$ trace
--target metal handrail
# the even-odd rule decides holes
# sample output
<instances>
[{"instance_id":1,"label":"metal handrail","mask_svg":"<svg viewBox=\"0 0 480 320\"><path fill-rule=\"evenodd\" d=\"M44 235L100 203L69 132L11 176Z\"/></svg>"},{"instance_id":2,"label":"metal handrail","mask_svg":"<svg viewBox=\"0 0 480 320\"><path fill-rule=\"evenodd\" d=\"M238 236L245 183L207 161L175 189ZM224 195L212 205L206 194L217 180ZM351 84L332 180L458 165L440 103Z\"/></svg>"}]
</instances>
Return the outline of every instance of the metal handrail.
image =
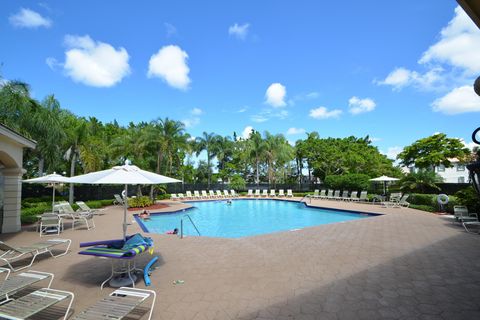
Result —
<instances>
[{"instance_id":1,"label":"metal handrail","mask_svg":"<svg viewBox=\"0 0 480 320\"><path fill-rule=\"evenodd\" d=\"M193 225L199 236L201 236L201 234L198 229L197 227L191 218L188 214L185 214L184 217L187 217L190 221L192 225ZM181 219L181 232L180 237L183 238L183 219Z\"/></svg>"}]
</instances>

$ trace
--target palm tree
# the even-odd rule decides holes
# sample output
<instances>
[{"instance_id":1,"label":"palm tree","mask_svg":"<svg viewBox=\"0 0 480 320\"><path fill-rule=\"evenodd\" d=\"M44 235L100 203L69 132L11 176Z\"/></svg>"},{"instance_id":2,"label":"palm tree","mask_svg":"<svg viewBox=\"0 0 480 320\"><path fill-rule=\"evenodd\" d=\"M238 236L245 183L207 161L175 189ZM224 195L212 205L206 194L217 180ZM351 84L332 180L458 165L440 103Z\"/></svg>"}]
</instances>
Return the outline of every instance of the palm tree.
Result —
<instances>
[{"instance_id":1,"label":"palm tree","mask_svg":"<svg viewBox=\"0 0 480 320\"><path fill-rule=\"evenodd\" d=\"M66 151L64 155L65 160L70 161L70 175L71 177L75 175L75 168L79 159L80 161L80 148L86 141L88 134L86 128L86 121L82 118L78 118L74 115L69 112L64 111L64 125L67 129L66 136ZM69 201L72 205L74 198L74 185L70 183L69 197Z\"/></svg>"},{"instance_id":2,"label":"palm tree","mask_svg":"<svg viewBox=\"0 0 480 320\"><path fill-rule=\"evenodd\" d=\"M59 102L53 95L49 95L43 100L41 105L35 105L35 110L31 114L32 119L30 129L31 134L35 137L37 144L35 151L38 155L39 160L38 167L39 176L43 175L44 169L45 167L49 171L53 171L57 168L61 158L61 146L66 136L65 128L63 126L61 116L62 110Z\"/></svg>"},{"instance_id":3,"label":"palm tree","mask_svg":"<svg viewBox=\"0 0 480 320\"><path fill-rule=\"evenodd\" d=\"M293 159L293 149L282 134L271 135L268 131L265 132L264 149L265 158L267 163L267 167L269 184L276 184L276 172L278 168L282 168L285 164Z\"/></svg>"},{"instance_id":4,"label":"palm tree","mask_svg":"<svg viewBox=\"0 0 480 320\"><path fill-rule=\"evenodd\" d=\"M408 190L412 191L417 190L421 191L423 193L428 189L441 190L435 183L440 183L444 180L438 174L431 170L423 170L421 169L416 172L412 172L403 177L400 181L402 191L403 190Z\"/></svg>"},{"instance_id":5,"label":"palm tree","mask_svg":"<svg viewBox=\"0 0 480 320\"><path fill-rule=\"evenodd\" d=\"M257 131L252 131L250 135L249 140L248 146L250 158L254 163L256 178L255 182L258 185L260 181L259 175L260 173L260 164L265 154L266 145L259 132Z\"/></svg>"},{"instance_id":6,"label":"palm tree","mask_svg":"<svg viewBox=\"0 0 480 320\"><path fill-rule=\"evenodd\" d=\"M208 188L210 188L211 180L211 160L216 156L217 146L216 146L219 139L219 136L214 133L203 132L202 137L196 137L196 155L199 156L201 152L205 150L207 154L208 179Z\"/></svg>"}]
</instances>

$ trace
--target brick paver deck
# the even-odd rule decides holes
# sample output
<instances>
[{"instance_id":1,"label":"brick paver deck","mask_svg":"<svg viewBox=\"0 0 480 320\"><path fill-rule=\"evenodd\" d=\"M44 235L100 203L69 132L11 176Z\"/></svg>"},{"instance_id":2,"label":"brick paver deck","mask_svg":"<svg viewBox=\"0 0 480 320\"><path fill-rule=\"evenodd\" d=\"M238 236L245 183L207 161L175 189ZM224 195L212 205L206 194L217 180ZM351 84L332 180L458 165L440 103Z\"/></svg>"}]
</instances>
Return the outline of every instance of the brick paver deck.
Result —
<instances>
[{"instance_id":1,"label":"brick paver deck","mask_svg":"<svg viewBox=\"0 0 480 320\"><path fill-rule=\"evenodd\" d=\"M195 237L180 239L173 235L150 234L155 240L155 254L160 257L160 263L152 275L152 287L157 293L154 319L404 319L480 319L480 235L470 234L444 217L411 209L388 209L371 205L315 200L312 205L381 213L382 216L265 235L238 239ZM99 289L100 282L109 275L110 263L106 260L79 255L79 242L115 238L121 236L122 208L112 207L105 210L106 214L96 218L96 230L67 230L60 236L73 239L72 253L57 259L43 259L33 265L34 270L54 272L56 276L52 287L72 291L76 294L73 312L78 312L90 304L111 292L113 288ZM39 235L30 229L16 235L0 235L0 240L15 244L25 244L39 240ZM129 232L141 232L137 224L129 226ZM184 280L184 284L174 285L173 280ZM149 260L150 255L143 255L143 262ZM143 281L137 281L138 287L144 288ZM180 203L171 203L176 207L182 207Z\"/></svg>"}]
</instances>

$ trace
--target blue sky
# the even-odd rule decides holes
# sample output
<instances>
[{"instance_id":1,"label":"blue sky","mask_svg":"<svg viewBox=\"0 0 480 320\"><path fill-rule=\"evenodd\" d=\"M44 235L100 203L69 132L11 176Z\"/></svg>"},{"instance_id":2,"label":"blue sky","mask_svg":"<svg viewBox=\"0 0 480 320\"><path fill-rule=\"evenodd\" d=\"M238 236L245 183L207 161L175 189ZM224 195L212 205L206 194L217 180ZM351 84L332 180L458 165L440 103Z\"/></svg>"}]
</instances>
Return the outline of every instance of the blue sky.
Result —
<instances>
[{"instance_id":1,"label":"blue sky","mask_svg":"<svg viewBox=\"0 0 480 320\"><path fill-rule=\"evenodd\" d=\"M370 136L379 149L391 156L417 139L439 132L471 142L470 135L480 119L480 98L473 94L472 83L480 73L480 32L453 0L352 1L334 1L177 1L173 2L147 1L3 1L0 5L0 51L1 73L4 78L22 80L30 84L35 98L40 99L53 92L64 107L81 116L94 116L105 122L116 120L122 124L166 117L184 121L190 134L199 135L205 131L231 136L234 130L239 136L248 128L285 134L290 141L305 137L304 132L318 131L322 137Z\"/></svg>"}]
</instances>

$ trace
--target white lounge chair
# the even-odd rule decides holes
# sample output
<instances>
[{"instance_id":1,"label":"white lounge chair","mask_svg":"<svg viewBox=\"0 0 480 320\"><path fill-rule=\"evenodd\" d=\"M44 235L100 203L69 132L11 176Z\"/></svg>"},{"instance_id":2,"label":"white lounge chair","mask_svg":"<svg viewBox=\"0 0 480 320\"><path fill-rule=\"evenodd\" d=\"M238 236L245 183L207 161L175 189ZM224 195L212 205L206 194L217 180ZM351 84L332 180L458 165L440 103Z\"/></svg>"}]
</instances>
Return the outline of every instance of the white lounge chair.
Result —
<instances>
[{"instance_id":1,"label":"white lounge chair","mask_svg":"<svg viewBox=\"0 0 480 320\"><path fill-rule=\"evenodd\" d=\"M95 227L94 218L93 214L89 212L79 211L74 211L72 207L71 207L69 203L62 203L60 206L60 213L62 218L70 218L73 220L72 223L72 229L75 229L75 225L79 223L84 223L86 226L88 231L89 230Z\"/></svg>"},{"instance_id":2,"label":"white lounge chair","mask_svg":"<svg viewBox=\"0 0 480 320\"><path fill-rule=\"evenodd\" d=\"M216 190L217 199L218 198L224 198L224 197L220 190Z\"/></svg>"},{"instance_id":3,"label":"white lounge chair","mask_svg":"<svg viewBox=\"0 0 480 320\"><path fill-rule=\"evenodd\" d=\"M333 197L333 200L342 200L341 196L340 195L340 190L335 190Z\"/></svg>"},{"instance_id":4,"label":"white lounge chair","mask_svg":"<svg viewBox=\"0 0 480 320\"><path fill-rule=\"evenodd\" d=\"M276 197L276 193L275 189L271 189L270 192L270 197Z\"/></svg>"},{"instance_id":5,"label":"white lounge chair","mask_svg":"<svg viewBox=\"0 0 480 320\"><path fill-rule=\"evenodd\" d=\"M474 233L468 228L475 227L476 227L477 232L475 233L480 234L480 222L478 221L465 221L467 222L462 222L462 224L465 229L468 233Z\"/></svg>"},{"instance_id":6,"label":"white lounge chair","mask_svg":"<svg viewBox=\"0 0 480 320\"><path fill-rule=\"evenodd\" d=\"M192 195L191 191L186 191L186 197L185 195L186 199L193 199L193 195Z\"/></svg>"},{"instance_id":7,"label":"white lounge chair","mask_svg":"<svg viewBox=\"0 0 480 320\"><path fill-rule=\"evenodd\" d=\"M194 193L194 198L197 199L201 199L201 198L200 194L198 190L195 190Z\"/></svg>"},{"instance_id":8,"label":"white lounge chair","mask_svg":"<svg viewBox=\"0 0 480 320\"><path fill-rule=\"evenodd\" d=\"M279 189L278 197L285 197L284 189Z\"/></svg>"},{"instance_id":9,"label":"white lounge chair","mask_svg":"<svg viewBox=\"0 0 480 320\"><path fill-rule=\"evenodd\" d=\"M454 222L462 222L460 223L469 222L473 222L478 221L478 217L476 213L470 213L468 212L468 208L465 206L454 206Z\"/></svg>"},{"instance_id":10,"label":"white lounge chair","mask_svg":"<svg viewBox=\"0 0 480 320\"><path fill-rule=\"evenodd\" d=\"M150 297L152 301L148 318L150 320L153 313L156 296L156 292L152 290L148 290L135 288L121 287L113 292L106 298L99 301L90 307L76 315L72 320L87 320L96 319L100 320L113 319L123 319L129 315L132 311Z\"/></svg>"},{"instance_id":11,"label":"white lounge chair","mask_svg":"<svg viewBox=\"0 0 480 320\"><path fill-rule=\"evenodd\" d=\"M334 195L334 191L330 189L329 189L327 194L326 199L330 200L333 199Z\"/></svg>"},{"instance_id":12,"label":"white lounge chair","mask_svg":"<svg viewBox=\"0 0 480 320\"><path fill-rule=\"evenodd\" d=\"M253 193L252 189L249 189L247 193L247 197L253 197Z\"/></svg>"},{"instance_id":13,"label":"white lounge chair","mask_svg":"<svg viewBox=\"0 0 480 320\"><path fill-rule=\"evenodd\" d=\"M293 197L293 194L291 189L287 189L287 197Z\"/></svg>"},{"instance_id":14,"label":"white lounge chair","mask_svg":"<svg viewBox=\"0 0 480 320\"><path fill-rule=\"evenodd\" d=\"M351 198L349 198L349 194L348 191L344 190L343 192L342 190L341 200L346 201L347 201Z\"/></svg>"},{"instance_id":15,"label":"white lounge chair","mask_svg":"<svg viewBox=\"0 0 480 320\"><path fill-rule=\"evenodd\" d=\"M255 197L260 197L261 195L260 191L261 190L257 189L255 191Z\"/></svg>"},{"instance_id":16,"label":"white lounge chair","mask_svg":"<svg viewBox=\"0 0 480 320\"><path fill-rule=\"evenodd\" d=\"M410 203L405 200L407 200L409 196L408 194L404 194L400 199L398 202L398 205L404 207L409 207Z\"/></svg>"},{"instance_id":17,"label":"white lounge chair","mask_svg":"<svg viewBox=\"0 0 480 320\"><path fill-rule=\"evenodd\" d=\"M262 193L262 197L268 197L268 190L267 189L263 189Z\"/></svg>"},{"instance_id":18,"label":"white lounge chair","mask_svg":"<svg viewBox=\"0 0 480 320\"><path fill-rule=\"evenodd\" d=\"M326 199L326 191L327 190L323 189L320 191L319 198L322 199Z\"/></svg>"},{"instance_id":19,"label":"white lounge chair","mask_svg":"<svg viewBox=\"0 0 480 320\"><path fill-rule=\"evenodd\" d=\"M207 190L202 190L201 193L202 198L206 199L210 197L208 195L206 191Z\"/></svg>"},{"instance_id":20,"label":"white lounge chair","mask_svg":"<svg viewBox=\"0 0 480 320\"><path fill-rule=\"evenodd\" d=\"M40 218L40 226L39 230L40 232L40 236L47 235L59 235L63 230L63 223L62 219L58 214L54 213L44 213Z\"/></svg>"},{"instance_id":21,"label":"white lounge chair","mask_svg":"<svg viewBox=\"0 0 480 320\"><path fill-rule=\"evenodd\" d=\"M14 294L33 285L37 285L41 281L48 280L48 284L47 288L50 288L54 278L54 274L50 273L31 270L22 272L14 275L10 274L11 270L6 268L0 268L0 273L6 272L7 274L4 280L0 285L0 305L11 300L10 295Z\"/></svg>"},{"instance_id":22,"label":"white lounge chair","mask_svg":"<svg viewBox=\"0 0 480 320\"><path fill-rule=\"evenodd\" d=\"M120 205L124 206L122 205L124 205L124 201L122 197L120 195L116 194L114 194L114 198L115 198L113 202L113 204Z\"/></svg>"},{"instance_id":23,"label":"white lounge chair","mask_svg":"<svg viewBox=\"0 0 480 320\"><path fill-rule=\"evenodd\" d=\"M0 306L0 318L3 319L19 319L17 320L29 319L44 310L51 307L60 302L70 299L70 301L64 315L63 319L65 320L68 318L70 309L74 299L74 294L71 292L61 290L57 290L49 288L43 288L32 292L8 303Z\"/></svg>"},{"instance_id":24,"label":"white lounge chair","mask_svg":"<svg viewBox=\"0 0 480 320\"><path fill-rule=\"evenodd\" d=\"M211 199L216 198L216 196L213 190L209 190L209 194L210 198L213 198Z\"/></svg>"},{"instance_id":25,"label":"white lounge chair","mask_svg":"<svg viewBox=\"0 0 480 320\"><path fill-rule=\"evenodd\" d=\"M350 196L349 200L352 201L357 201L358 203L359 199L357 196L358 192L356 191L352 191L350 195Z\"/></svg>"},{"instance_id":26,"label":"white lounge chair","mask_svg":"<svg viewBox=\"0 0 480 320\"><path fill-rule=\"evenodd\" d=\"M175 201L179 199L175 193L173 193L170 195L171 199L171 200Z\"/></svg>"},{"instance_id":27,"label":"white lounge chair","mask_svg":"<svg viewBox=\"0 0 480 320\"><path fill-rule=\"evenodd\" d=\"M183 193L179 193L178 196L178 198L180 201L185 199L185 197Z\"/></svg>"},{"instance_id":28,"label":"white lounge chair","mask_svg":"<svg viewBox=\"0 0 480 320\"><path fill-rule=\"evenodd\" d=\"M234 197L238 197L238 194L234 191L236 190L231 189L230 192L231 196Z\"/></svg>"},{"instance_id":29,"label":"white lounge chair","mask_svg":"<svg viewBox=\"0 0 480 320\"><path fill-rule=\"evenodd\" d=\"M34 263L35 259L38 255L46 253L50 254L54 258L62 256L68 253L71 243L71 239L50 239L44 241L35 243L27 246L14 247L4 242L0 241L0 251L4 251L0 256L0 260L5 262L11 270L15 272L29 267ZM12 266L12 263L28 257L31 257L29 264L24 266L18 267L16 268ZM66 248L64 252L59 254L53 255L52 249L57 246L61 246L62 245L66 245Z\"/></svg>"},{"instance_id":30,"label":"white lounge chair","mask_svg":"<svg viewBox=\"0 0 480 320\"><path fill-rule=\"evenodd\" d=\"M311 198L317 198L321 197L319 195L319 190L317 189L315 189L313 195L311 195Z\"/></svg>"},{"instance_id":31,"label":"white lounge chair","mask_svg":"<svg viewBox=\"0 0 480 320\"><path fill-rule=\"evenodd\" d=\"M230 196L228 190L223 190L223 193L225 198L229 198Z\"/></svg>"},{"instance_id":32,"label":"white lounge chair","mask_svg":"<svg viewBox=\"0 0 480 320\"><path fill-rule=\"evenodd\" d=\"M361 191L359 199L359 202L369 202L368 199L367 195L367 191Z\"/></svg>"}]
</instances>

